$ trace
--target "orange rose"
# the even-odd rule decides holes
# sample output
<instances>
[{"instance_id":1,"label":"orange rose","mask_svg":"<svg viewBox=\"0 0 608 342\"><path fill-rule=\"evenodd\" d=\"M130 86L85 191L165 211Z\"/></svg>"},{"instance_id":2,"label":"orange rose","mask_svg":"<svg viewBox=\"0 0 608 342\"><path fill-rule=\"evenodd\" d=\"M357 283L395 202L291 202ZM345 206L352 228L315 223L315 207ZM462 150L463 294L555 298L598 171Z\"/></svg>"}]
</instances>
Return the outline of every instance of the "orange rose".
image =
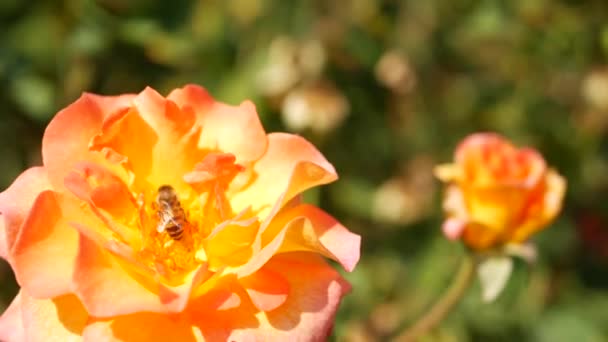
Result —
<instances>
[{"instance_id":1,"label":"orange rose","mask_svg":"<svg viewBox=\"0 0 608 342\"><path fill-rule=\"evenodd\" d=\"M498 134L487 133L478 133L467 137L458 147L455 154L455 163L438 166L435 171L438 178L443 181L449 183L444 200L444 209L448 217L442 226L446 236L451 239L462 238L466 244L475 249L484 249L509 243L521 243L550 223L560 211L567 182L555 171L547 168L546 163L538 152L530 148L517 149Z\"/></svg>"},{"instance_id":2,"label":"orange rose","mask_svg":"<svg viewBox=\"0 0 608 342\"><path fill-rule=\"evenodd\" d=\"M0 319L0 339L8 341L202 341L315 341L324 340L331 330L336 309L343 295L349 291L349 285L320 255L336 260L349 272L358 262L360 239L320 209L301 202L300 192L338 179L333 167L308 141L296 135L264 132L252 103L246 102L236 107L214 101L201 87L189 85L163 97L149 87L139 94L109 97L87 94L57 114L47 128L42 142L43 166L26 170L0 197L0 253L12 266L22 290Z\"/></svg>"}]
</instances>

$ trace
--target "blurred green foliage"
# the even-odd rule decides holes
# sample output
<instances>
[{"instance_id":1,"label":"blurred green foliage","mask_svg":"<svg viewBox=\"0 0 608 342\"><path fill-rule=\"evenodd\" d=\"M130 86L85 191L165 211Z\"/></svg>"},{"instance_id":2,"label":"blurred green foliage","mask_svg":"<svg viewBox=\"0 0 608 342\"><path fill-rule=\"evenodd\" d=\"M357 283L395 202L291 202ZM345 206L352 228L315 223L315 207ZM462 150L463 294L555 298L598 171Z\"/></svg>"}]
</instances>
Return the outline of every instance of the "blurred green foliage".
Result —
<instances>
[{"instance_id":1,"label":"blurred green foliage","mask_svg":"<svg viewBox=\"0 0 608 342\"><path fill-rule=\"evenodd\" d=\"M457 309L428 340L449 341L607 341L608 330L608 3L602 0L427 1L409 0L299 0L152 1L92 0L34 1L6 0L0 1L0 154L0 184L4 189L27 166L40 164L40 141L45 126L54 114L85 91L104 94L135 93L149 85L163 93L187 83L204 84L217 99L232 103L253 99L268 131L289 130L305 135L321 149L341 174L341 181L306 195L363 236L363 255L356 272L346 275L355 288L341 307L334 331L338 341L379 341L419 315L448 284L464 250L441 237L440 189L430 174L433 164L449 160L458 141L473 131L498 131L518 143L537 147L570 182L564 211L555 224L537 237L540 259L532 268L519 263L505 293L492 306L481 303L478 288L471 291ZM9 267L1 265L1 304L6 306L17 291Z\"/></svg>"}]
</instances>

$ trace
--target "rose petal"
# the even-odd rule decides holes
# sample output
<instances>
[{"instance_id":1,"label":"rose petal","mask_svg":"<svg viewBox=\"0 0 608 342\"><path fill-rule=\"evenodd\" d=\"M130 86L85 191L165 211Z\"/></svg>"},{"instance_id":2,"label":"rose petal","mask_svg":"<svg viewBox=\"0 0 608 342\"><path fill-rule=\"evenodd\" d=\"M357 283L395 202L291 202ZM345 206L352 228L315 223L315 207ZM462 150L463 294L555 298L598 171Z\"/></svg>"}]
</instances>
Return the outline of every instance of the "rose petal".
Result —
<instances>
[{"instance_id":1,"label":"rose petal","mask_svg":"<svg viewBox=\"0 0 608 342\"><path fill-rule=\"evenodd\" d=\"M147 122L141 117L137 111L132 108L122 112L118 112L113 115L106 117L99 129L94 136L91 136L89 148L94 151L109 151L109 154L115 159L122 157L128 168L136 177L135 181L140 181L150 174L152 166L152 146L156 145L158 141L157 135ZM136 184L142 187L145 185Z\"/></svg>"},{"instance_id":2,"label":"rose petal","mask_svg":"<svg viewBox=\"0 0 608 342\"><path fill-rule=\"evenodd\" d=\"M186 306L192 290L210 276L208 271L204 264L186 275L182 284L175 286L167 286L153 279L149 273L141 272L141 265L110 250L105 250L84 234L80 233L78 255L73 276L74 290L89 312L98 317L106 317L130 314L141 311L145 311L165 313L182 311ZM109 247L116 246L116 244L107 243Z\"/></svg>"},{"instance_id":3,"label":"rose petal","mask_svg":"<svg viewBox=\"0 0 608 342\"><path fill-rule=\"evenodd\" d=\"M135 200L124 182L108 170L96 164L86 162L76 164L74 170L67 175L65 181L66 187L79 198L89 202L97 208L102 209L110 214L113 218L128 218L136 213L136 205Z\"/></svg>"},{"instance_id":4,"label":"rose petal","mask_svg":"<svg viewBox=\"0 0 608 342\"><path fill-rule=\"evenodd\" d=\"M75 257L77 253L78 237L77 231L71 226L71 222L75 221L90 227L95 227L101 224L90 212L81 207L79 202L52 191L44 191L38 197L33 205L30 213L23 225L12 251L13 268L18 282L31 295L38 298L49 298L70 292L71 286L71 279Z\"/></svg>"},{"instance_id":5,"label":"rose petal","mask_svg":"<svg viewBox=\"0 0 608 342\"><path fill-rule=\"evenodd\" d=\"M185 110L189 107L199 116L201 116L212 107L215 101L214 100L205 89L197 85L189 84L181 88L173 90L166 98L174 102L183 110Z\"/></svg>"},{"instance_id":6,"label":"rose petal","mask_svg":"<svg viewBox=\"0 0 608 342\"><path fill-rule=\"evenodd\" d=\"M234 266L242 265L250 259L253 252L251 246L255 238L259 228L259 223L256 221L244 222L244 225L237 222L225 225L220 229L214 230L210 236L204 242L204 247L209 259L210 266L214 269L216 269L223 265Z\"/></svg>"},{"instance_id":7,"label":"rose petal","mask_svg":"<svg viewBox=\"0 0 608 342\"><path fill-rule=\"evenodd\" d=\"M141 260L141 255L130 246L120 241L116 240L114 235L101 231L93 230L88 227L77 224L73 224L80 234L88 239L90 242L109 253L115 258L111 261L116 261L124 270L128 269L130 274L136 279L148 279L142 283L149 283L153 280L153 284L149 285L148 289L157 289L160 302L164 305L167 312L180 312L186 306L192 290L211 277L213 273L209 271L206 263L201 264L196 268L183 276L182 281L176 285L166 285L159 276L158 270Z\"/></svg>"},{"instance_id":8,"label":"rose petal","mask_svg":"<svg viewBox=\"0 0 608 342\"><path fill-rule=\"evenodd\" d=\"M252 274L264 266L279 250L285 241L285 237L290 229L292 225L296 227L302 224L302 221L305 221L305 218L298 218L288 224L286 228L281 231L274 239L261 249L257 249L247 263L232 270L235 273L240 277L245 277Z\"/></svg>"},{"instance_id":9,"label":"rose petal","mask_svg":"<svg viewBox=\"0 0 608 342\"><path fill-rule=\"evenodd\" d=\"M234 178L237 173L242 171L245 169L238 164L234 164L236 159L234 155L225 153L213 153L213 152L206 155L202 161L196 164L194 170L184 175L184 180L191 185L202 185L211 182L218 182L222 184L227 184Z\"/></svg>"},{"instance_id":10,"label":"rose petal","mask_svg":"<svg viewBox=\"0 0 608 342\"><path fill-rule=\"evenodd\" d=\"M274 257L267 265L267 270L279 274L286 279L290 286L289 295L283 305L269 312L257 311L251 303L241 305L237 311L229 312L211 313L207 316L193 316L194 322L200 330L206 341L325 341L330 333L337 307L343 295L350 291L350 285L333 269L321 258L311 253L290 253Z\"/></svg>"},{"instance_id":11,"label":"rose petal","mask_svg":"<svg viewBox=\"0 0 608 342\"><path fill-rule=\"evenodd\" d=\"M436 166L433 170L434 175L443 182L453 182L461 180L463 176L462 173L462 169L456 164L449 163L447 164L441 164Z\"/></svg>"},{"instance_id":12,"label":"rose petal","mask_svg":"<svg viewBox=\"0 0 608 342\"><path fill-rule=\"evenodd\" d=\"M545 180L545 192L543 198L543 216L550 220L557 216L557 214L562 210L563 201L566 191L567 183L566 179L558 174L555 170L548 170Z\"/></svg>"},{"instance_id":13,"label":"rose petal","mask_svg":"<svg viewBox=\"0 0 608 342\"><path fill-rule=\"evenodd\" d=\"M351 232L342 225L336 220L322 210L312 205L303 204L286 211L276 218L278 223L283 219L291 218L291 223L301 222L301 224L290 224L288 230L284 244L280 247L280 252L303 251L310 251L317 252L340 263L349 273L353 270L359 259L361 237ZM306 220L297 220L301 217Z\"/></svg>"},{"instance_id":14,"label":"rose petal","mask_svg":"<svg viewBox=\"0 0 608 342\"><path fill-rule=\"evenodd\" d=\"M532 200L532 203L528 203L527 213L523 214L527 219L523 224L513 231L509 241L518 242L522 242L528 239L534 233L548 226L555 218L561 210L566 188L566 180L553 170L548 170L545 181L537 198Z\"/></svg>"},{"instance_id":15,"label":"rose petal","mask_svg":"<svg viewBox=\"0 0 608 342\"><path fill-rule=\"evenodd\" d=\"M195 192L200 196L205 196L207 199L201 209L203 210L208 222L221 222L227 220L231 216L231 212L228 200L226 196L226 191L233 180L238 174L246 169L242 166L235 163L236 157L231 154L211 152L207 154L201 162L197 163L193 171L188 173L183 176L183 180L190 185Z\"/></svg>"},{"instance_id":16,"label":"rose petal","mask_svg":"<svg viewBox=\"0 0 608 342\"><path fill-rule=\"evenodd\" d=\"M495 230L481 224L473 222L468 222L462 235L462 239L465 241L468 246L474 249L481 250L486 249L491 247L500 241L501 235L503 232L499 230Z\"/></svg>"},{"instance_id":17,"label":"rose petal","mask_svg":"<svg viewBox=\"0 0 608 342\"><path fill-rule=\"evenodd\" d=\"M513 164L512 168L517 172L521 172L521 176L526 176L522 183L524 187L532 188L538 184L542 177L544 177L547 171L547 165L542 155L537 151L530 148L522 148L513 156L511 161Z\"/></svg>"},{"instance_id":18,"label":"rose petal","mask_svg":"<svg viewBox=\"0 0 608 342\"><path fill-rule=\"evenodd\" d=\"M42 191L50 189L50 185L46 171L43 167L33 167L23 172L4 192L0 193L0 212L3 222L0 222L0 257L6 259L17 237L21 225L27 216L35 199Z\"/></svg>"},{"instance_id":19,"label":"rose petal","mask_svg":"<svg viewBox=\"0 0 608 342\"><path fill-rule=\"evenodd\" d=\"M467 204L464 195L462 191L459 186L453 185L449 185L446 189L443 199L442 205L443 209L449 216L458 218L462 220L467 220L470 218L468 217Z\"/></svg>"},{"instance_id":20,"label":"rose petal","mask_svg":"<svg viewBox=\"0 0 608 342\"><path fill-rule=\"evenodd\" d=\"M279 199L281 203L279 208L298 194L314 186L330 183L338 178L333 167L313 145L300 136L281 133L273 133L268 135L268 148L265 154L254 165L255 174L253 183L234 195L231 199L232 208L238 212L251 205L254 211L259 212L258 217L265 218Z\"/></svg>"},{"instance_id":21,"label":"rose petal","mask_svg":"<svg viewBox=\"0 0 608 342\"><path fill-rule=\"evenodd\" d=\"M480 151L484 146L495 146L504 145L506 142L501 136L495 133L489 132L478 132L480 133L469 134L457 147L455 153L455 158L458 163L463 162L467 158L469 153L473 151L476 152ZM512 146L510 143L508 146Z\"/></svg>"},{"instance_id":22,"label":"rose petal","mask_svg":"<svg viewBox=\"0 0 608 342\"><path fill-rule=\"evenodd\" d=\"M140 117L156 132L160 139L174 139L191 131L196 125L197 118L195 112L187 108L181 109L177 104L169 99L167 99L150 87L146 87L141 93L139 93L133 101Z\"/></svg>"},{"instance_id":23,"label":"rose petal","mask_svg":"<svg viewBox=\"0 0 608 342\"><path fill-rule=\"evenodd\" d=\"M241 302L241 298L236 293L223 289L215 289L209 292L205 297L204 295L205 300L209 300L214 307L214 309L219 311L232 309L240 306Z\"/></svg>"},{"instance_id":24,"label":"rose petal","mask_svg":"<svg viewBox=\"0 0 608 342\"><path fill-rule=\"evenodd\" d=\"M281 340L318 341L327 340L334 323L334 317L342 297L350 291L351 287L341 276L338 272L331 267L320 257L306 253L295 253L274 258L267 264L268 269L281 274L287 279L290 285L290 294L285 304L277 309L264 314L269 324L268 328L276 329L268 335L267 340Z\"/></svg>"},{"instance_id":25,"label":"rose petal","mask_svg":"<svg viewBox=\"0 0 608 342\"><path fill-rule=\"evenodd\" d=\"M466 227L466 222L455 218L451 218L444 221L442 225L442 230L446 238L453 241L459 239L463 234Z\"/></svg>"},{"instance_id":26,"label":"rose petal","mask_svg":"<svg viewBox=\"0 0 608 342\"><path fill-rule=\"evenodd\" d=\"M174 341L193 342L197 341L193 331L192 327L187 320L177 315L173 316L153 313L137 313L135 314L116 317L106 320L96 320L88 324L83 333L83 341L97 342L98 341L121 341L138 342L161 341Z\"/></svg>"},{"instance_id":27,"label":"rose petal","mask_svg":"<svg viewBox=\"0 0 608 342\"><path fill-rule=\"evenodd\" d=\"M247 296L243 291L240 285L233 274L222 274L220 272L216 273L194 291L193 292L190 301L186 310L190 315L199 316L203 316L215 313L219 311L235 311L236 307L240 309L242 303L241 296Z\"/></svg>"},{"instance_id":28,"label":"rose petal","mask_svg":"<svg viewBox=\"0 0 608 342\"><path fill-rule=\"evenodd\" d=\"M5 311L0 318L0 341L10 342L25 341L25 334L22 317L21 302L21 295L19 292L10 305Z\"/></svg>"},{"instance_id":29,"label":"rose petal","mask_svg":"<svg viewBox=\"0 0 608 342\"><path fill-rule=\"evenodd\" d=\"M205 153L197 147L200 136L201 126L192 108L181 109L174 102L167 100L151 88L147 88L133 99L134 107L127 112L117 114L108 118L104 121L102 130L92 140L91 149L99 151L109 149L122 156L126 157L129 166L135 176L135 187L138 191L152 186L157 187L163 184L171 184L180 191L188 187L181 179L182 175L191 170L197 162L201 160Z\"/></svg>"},{"instance_id":30,"label":"rose petal","mask_svg":"<svg viewBox=\"0 0 608 342\"><path fill-rule=\"evenodd\" d=\"M135 101L138 112L156 133L158 138L157 142L152 147L151 169L146 181L157 186L165 184L171 184L179 191L189 188L182 179L183 175L192 170L196 163L203 159L205 152L197 147L200 136L201 126L197 124L195 114L189 110L182 111L174 102L167 100L150 88L146 88L143 92L138 95ZM139 145L141 149L147 150L151 147Z\"/></svg>"},{"instance_id":31,"label":"rose petal","mask_svg":"<svg viewBox=\"0 0 608 342\"><path fill-rule=\"evenodd\" d=\"M67 295L55 298L53 300L45 299L42 300L31 297L22 291L21 296L22 317L24 326L25 336L25 341L39 342L46 341L78 342L82 340L81 335L86 323L88 319L88 315L76 297L72 295Z\"/></svg>"},{"instance_id":32,"label":"rose petal","mask_svg":"<svg viewBox=\"0 0 608 342\"><path fill-rule=\"evenodd\" d=\"M520 187L534 187L546 171L546 164L543 158L537 151L528 148L518 149L500 135L493 133L477 133L469 136L462 141L456 149L455 158L457 164L462 171L461 180L470 186L483 187L511 186Z\"/></svg>"},{"instance_id":33,"label":"rose petal","mask_svg":"<svg viewBox=\"0 0 608 342\"><path fill-rule=\"evenodd\" d=\"M238 268L237 272L241 277L249 275L261 268L272 256L278 253L284 253L298 251L310 251L319 253L340 263L349 272L353 270L359 259L360 254L360 236L350 232L335 219L318 208L307 204L303 204L283 210L271 221L270 225L262 236L263 248L254 254L248 263Z\"/></svg>"},{"instance_id":34,"label":"rose petal","mask_svg":"<svg viewBox=\"0 0 608 342\"><path fill-rule=\"evenodd\" d=\"M121 179L108 170L98 165L87 162L76 164L73 170L66 176L65 181L66 188L79 198L90 204L92 209L106 225L108 228L130 244L135 249L139 249L142 244L140 231L129 226L136 220L139 213L136 202L127 187Z\"/></svg>"},{"instance_id":35,"label":"rose petal","mask_svg":"<svg viewBox=\"0 0 608 342\"><path fill-rule=\"evenodd\" d=\"M516 220L520 219L519 215L525 207L529 193L517 188L508 187L492 188L471 188L463 187L464 195L466 202L469 220L478 224L483 225L495 231L503 231L517 224Z\"/></svg>"},{"instance_id":36,"label":"rose petal","mask_svg":"<svg viewBox=\"0 0 608 342\"><path fill-rule=\"evenodd\" d=\"M230 153L235 155L239 164L246 163L259 159L267 148L267 138L256 111L255 105L249 101L245 101L239 106L232 106L216 102L212 108L202 116L203 130L199 146L207 149L221 151L225 153Z\"/></svg>"},{"instance_id":37,"label":"rose petal","mask_svg":"<svg viewBox=\"0 0 608 342\"><path fill-rule=\"evenodd\" d=\"M55 189L63 190L63 179L76 162L86 160L103 163L103 156L92 154L88 149L91 138L99 133L104 119L112 114L119 112L129 107L133 99L133 95L125 95L113 97L106 97L85 93L76 101L58 113L48 125L45 132L42 143L42 154L45 167L48 171L49 179Z\"/></svg>"},{"instance_id":38,"label":"rose petal","mask_svg":"<svg viewBox=\"0 0 608 342\"><path fill-rule=\"evenodd\" d=\"M74 291L81 300L88 312L97 317L107 317L126 314L141 311L166 312L166 308L162 304L157 293L152 291L159 291L153 282L128 271L119 264L117 259L102 249L86 237L81 234L79 240L78 256L73 275Z\"/></svg>"},{"instance_id":39,"label":"rose petal","mask_svg":"<svg viewBox=\"0 0 608 342\"><path fill-rule=\"evenodd\" d=\"M277 308L283 304L287 298L289 293L289 284L281 274L263 268L250 276L239 279L240 284L244 287L252 302L256 308L262 311L271 311Z\"/></svg>"},{"instance_id":40,"label":"rose petal","mask_svg":"<svg viewBox=\"0 0 608 342\"><path fill-rule=\"evenodd\" d=\"M183 284L169 287L162 284L159 287L160 291L159 292L160 299L168 312L182 312L188 304L194 290L213 276L213 273L209 271L206 264L201 264L198 268L192 271L184 277Z\"/></svg>"}]
</instances>

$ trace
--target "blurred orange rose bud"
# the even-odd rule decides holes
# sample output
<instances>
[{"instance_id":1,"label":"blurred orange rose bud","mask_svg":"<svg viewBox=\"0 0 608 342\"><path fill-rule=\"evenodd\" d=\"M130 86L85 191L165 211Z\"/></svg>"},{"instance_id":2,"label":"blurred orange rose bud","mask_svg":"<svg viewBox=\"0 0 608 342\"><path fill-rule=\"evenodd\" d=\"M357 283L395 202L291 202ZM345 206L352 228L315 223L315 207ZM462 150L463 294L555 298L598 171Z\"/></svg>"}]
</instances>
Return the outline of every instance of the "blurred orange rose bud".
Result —
<instances>
[{"instance_id":1,"label":"blurred orange rose bud","mask_svg":"<svg viewBox=\"0 0 608 342\"><path fill-rule=\"evenodd\" d=\"M110 97L86 94L55 116L46 129L42 144L43 166L26 169L0 197L0 255L9 262L22 289L0 319L0 341L202 341L323 341L330 333L337 307L351 286L321 256L335 260L350 272L358 262L360 239L321 209L302 203L300 194L307 189L337 180L335 169L314 146L300 136L281 133L265 133L252 102L231 106L216 101L202 88L190 84L163 97L149 87L139 94Z\"/></svg>"},{"instance_id":2,"label":"blurred orange rose bud","mask_svg":"<svg viewBox=\"0 0 608 342\"><path fill-rule=\"evenodd\" d=\"M542 156L535 150L528 148L518 149L499 135L491 133L478 133L465 138L457 148L454 163L436 166L435 175L442 181L448 183L444 198L443 205L447 217L442 227L445 235L450 239L461 239L471 248L479 250L501 246L511 243L522 243L534 233L548 226L560 211L566 187L566 180L555 171L548 168Z\"/></svg>"}]
</instances>

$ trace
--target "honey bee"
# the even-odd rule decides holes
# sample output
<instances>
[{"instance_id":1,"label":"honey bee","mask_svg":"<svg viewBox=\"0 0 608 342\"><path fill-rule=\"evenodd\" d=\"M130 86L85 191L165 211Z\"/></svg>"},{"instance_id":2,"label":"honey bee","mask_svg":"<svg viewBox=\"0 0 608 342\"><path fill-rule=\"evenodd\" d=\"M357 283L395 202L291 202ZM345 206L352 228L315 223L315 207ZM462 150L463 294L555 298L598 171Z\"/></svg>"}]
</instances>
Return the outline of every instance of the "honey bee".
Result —
<instances>
[{"instance_id":1,"label":"honey bee","mask_svg":"<svg viewBox=\"0 0 608 342\"><path fill-rule=\"evenodd\" d=\"M174 188L169 185L163 185L159 187L158 192L154 206L158 216L158 221L156 229L158 233L166 232L173 240L181 240L184 234L184 230L188 224L186 213L182 207Z\"/></svg>"}]
</instances>

